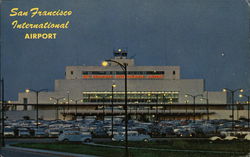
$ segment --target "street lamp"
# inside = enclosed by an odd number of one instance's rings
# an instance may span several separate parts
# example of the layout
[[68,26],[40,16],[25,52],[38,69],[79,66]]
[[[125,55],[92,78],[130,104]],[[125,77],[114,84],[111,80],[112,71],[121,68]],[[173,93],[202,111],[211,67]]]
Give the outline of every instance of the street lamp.
[[56,115],[57,119],[59,119],[58,106],[60,100],[66,98],[64,97],[59,98],[51,97],[50,96],[50,100],[56,100],[56,106],[57,104],[56,111]]
[[82,99],[78,99],[76,100],[72,99],[69,101],[74,102],[75,102],[76,106],[75,111],[76,117],[77,115],[77,105],[79,101],[82,102],[84,101]]
[[196,104],[195,103],[196,97],[200,97],[201,96],[202,98],[203,95],[202,94],[196,95],[185,94],[186,99],[188,97],[192,97],[193,99],[193,103],[194,107],[193,112],[193,120],[195,124],[195,116],[196,118],[195,114]]
[[102,62],[103,67],[104,66],[108,66],[108,62],[112,62],[118,64],[120,66],[124,73],[125,89],[125,107],[124,105],[125,111],[125,156],[127,157],[128,155],[128,122],[127,107],[127,68],[128,64],[126,63],[121,63],[117,61],[113,60],[106,60]]
[[112,131],[112,138],[113,136],[113,113],[114,115],[113,111],[114,103],[113,105],[114,99],[114,89],[116,86],[117,85],[113,84],[111,90],[112,88],[112,97],[111,101],[112,105],[112,117],[111,122],[112,120],[111,124],[112,122],[112,127],[111,125],[112,129],[111,127]]
[[35,90],[33,89],[26,89],[25,92],[28,93],[32,92],[36,93],[36,120],[37,130],[38,128],[38,99],[39,93],[44,91],[48,91],[48,89]]
[[226,88],[225,89],[224,87],[223,92],[230,92],[231,94],[231,98],[232,112],[232,130],[234,130],[234,93],[238,91],[243,92],[243,89],[237,89],[233,90]]
[[250,128],[250,96],[248,95],[240,94],[239,97],[241,98],[246,97],[247,98],[248,110],[248,131]]

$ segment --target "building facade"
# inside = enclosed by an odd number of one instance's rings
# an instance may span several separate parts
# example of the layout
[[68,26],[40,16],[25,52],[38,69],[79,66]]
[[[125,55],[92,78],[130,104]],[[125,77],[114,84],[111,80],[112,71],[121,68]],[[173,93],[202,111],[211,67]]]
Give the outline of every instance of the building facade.
[[[127,75],[128,81],[127,85],[128,93],[128,104],[135,105],[139,107],[144,105],[143,109],[153,109],[156,107],[144,107],[151,104],[159,105],[159,109],[166,109],[166,106],[171,106],[172,112],[185,112],[185,105],[198,104],[203,105],[200,107],[206,111],[204,107],[208,102],[214,106],[210,108],[216,110],[216,104],[219,110],[228,110],[228,107],[221,107],[221,105],[229,103],[231,99],[228,94],[228,93],[220,91],[205,91],[205,79],[182,79],[180,68],[179,66],[136,66],[135,60],[127,57],[127,51],[124,49],[117,49],[113,51],[113,56],[112,60],[122,64],[127,63]],[[40,105],[47,104],[42,110],[50,110],[49,104],[67,104],[69,108],[69,112],[74,110],[73,106],[77,104],[83,106],[79,106],[77,113],[78,114],[82,113],[89,109],[94,110],[98,109],[98,107],[91,108],[91,105],[106,105],[111,104],[112,100],[115,105],[120,105],[124,104],[124,73],[121,67],[117,63],[112,63],[107,66],[67,66],[65,70],[65,79],[55,80],[55,90],[51,92],[40,92],[38,98],[38,102]],[[36,93],[31,91],[27,93],[28,92],[19,93],[18,98],[18,104],[25,104],[22,106],[18,106],[17,110],[34,110],[34,106],[28,104],[36,104],[37,98]],[[190,113],[193,112],[193,107],[189,106]],[[229,111],[225,118],[231,117]],[[112,85],[115,85],[115,87],[112,92]],[[84,104],[90,105],[84,108]],[[195,99],[191,96],[197,96]]]
[[[183,104],[187,101],[191,101],[193,99],[185,97],[186,94],[195,95],[202,94],[204,97],[209,99],[209,103],[214,104],[225,104],[229,102],[227,95],[228,94],[221,91],[213,92],[215,91],[204,91],[205,83],[204,79],[181,79],[179,66],[136,66],[134,59],[128,59],[126,50],[119,49],[114,51],[114,57],[112,60],[122,63],[128,63],[128,71],[127,75],[128,81],[128,103],[138,103],[153,102],[179,104]],[[65,79],[59,80],[55,80],[55,91],[51,92],[43,92],[39,93],[39,104],[46,104],[53,103],[54,100],[49,99],[52,97],[65,97],[65,99],[60,101],[63,103],[71,103],[70,100],[84,100],[78,103],[96,103],[104,101],[106,102],[110,102],[111,90],[113,84],[115,84],[114,93],[114,102],[124,102],[124,73],[119,65],[112,63],[106,67],[100,66],[67,66],[65,72]],[[34,92],[27,93],[25,92],[19,94],[18,103],[36,104],[36,97]],[[195,101],[200,104],[205,103],[200,98]]]

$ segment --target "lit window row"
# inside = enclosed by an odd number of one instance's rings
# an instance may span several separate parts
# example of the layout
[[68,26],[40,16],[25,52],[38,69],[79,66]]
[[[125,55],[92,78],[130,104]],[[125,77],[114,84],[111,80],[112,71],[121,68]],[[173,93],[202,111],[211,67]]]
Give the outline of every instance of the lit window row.
[[[179,93],[177,92],[128,92],[128,102],[135,103],[174,103],[178,102],[179,98]],[[103,103],[112,101],[112,93],[110,92],[83,92],[83,98],[84,102],[101,102]],[[124,102],[124,97],[125,99],[124,92],[114,92],[113,95],[113,101],[116,102]]]
[[[82,75],[122,75],[125,73],[122,71],[84,71],[83,70]],[[164,73],[164,71],[128,71],[128,73],[127,71],[128,75],[163,75]]]

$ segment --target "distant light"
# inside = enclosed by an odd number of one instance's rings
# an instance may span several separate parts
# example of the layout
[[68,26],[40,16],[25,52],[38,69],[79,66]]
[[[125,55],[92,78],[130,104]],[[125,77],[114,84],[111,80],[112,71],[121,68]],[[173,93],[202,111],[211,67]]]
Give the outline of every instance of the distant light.
[[107,61],[103,61],[102,64],[102,66],[106,67],[107,65],[108,67],[108,62]]
[[52,100],[51,96],[50,99],[51,100]]
[[111,86],[114,88],[117,86],[114,84]]
[[28,93],[31,91],[28,89],[26,89],[25,92]]
[[223,92],[227,92],[227,89],[223,89]]
[[238,96],[241,98],[244,96],[241,94]]
[[186,99],[188,96],[189,95],[185,95]]
[[121,52],[122,50],[123,49],[118,49],[118,52]]
[[242,89],[240,89],[241,94],[243,92],[245,91]]

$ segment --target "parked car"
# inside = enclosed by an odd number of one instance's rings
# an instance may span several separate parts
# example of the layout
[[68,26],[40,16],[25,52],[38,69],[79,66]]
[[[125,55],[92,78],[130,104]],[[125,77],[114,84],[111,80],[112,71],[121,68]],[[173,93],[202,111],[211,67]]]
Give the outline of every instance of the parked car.
[[92,132],[94,138],[95,137],[107,137],[108,135],[106,131],[102,128],[99,127],[97,128]]
[[48,132],[47,130],[49,137],[58,137],[60,133],[59,129],[55,128],[50,128],[49,130],[48,128]]
[[46,137],[47,135],[47,134],[44,129],[37,129],[39,130],[35,129],[34,132],[34,136],[37,137]]
[[[145,134],[140,134],[136,131],[129,131],[128,134],[128,141],[143,141],[147,142],[152,140],[150,136]],[[115,136],[111,139],[114,141],[124,141],[125,139],[125,133],[123,132],[121,133],[120,133],[116,135],[113,135]]]
[[223,139],[225,140],[229,140],[229,141],[233,140],[237,140],[239,138],[235,136],[227,136]]
[[246,140],[250,141],[250,134],[248,134],[243,138]]
[[210,137],[209,140],[214,141],[219,141],[224,140],[222,138],[217,136],[212,136],[214,137]]
[[177,134],[177,136],[182,137],[192,137],[193,135],[191,134],[193,133],[188,130],[181,130],[175,134]]
[[26,128],[19,128],[18,131],[18,136],[22,137],[26,137],[30,136],[30,133],[28,129]]
[[166,136],[174,136],[175,135],[174,130],[172,127],[162,127],[160,130],[161,135]]
[[4,130],[4,136],[15,136],[14,129],[10,127],[5,127]]
[[63,133],[59,135],[58,140],[58,141],[71,142],[88,142],[92,141],[92,136],[87,134],[82,134],[81,132],[77,131],[66,131],[68,132],[63,132]]

